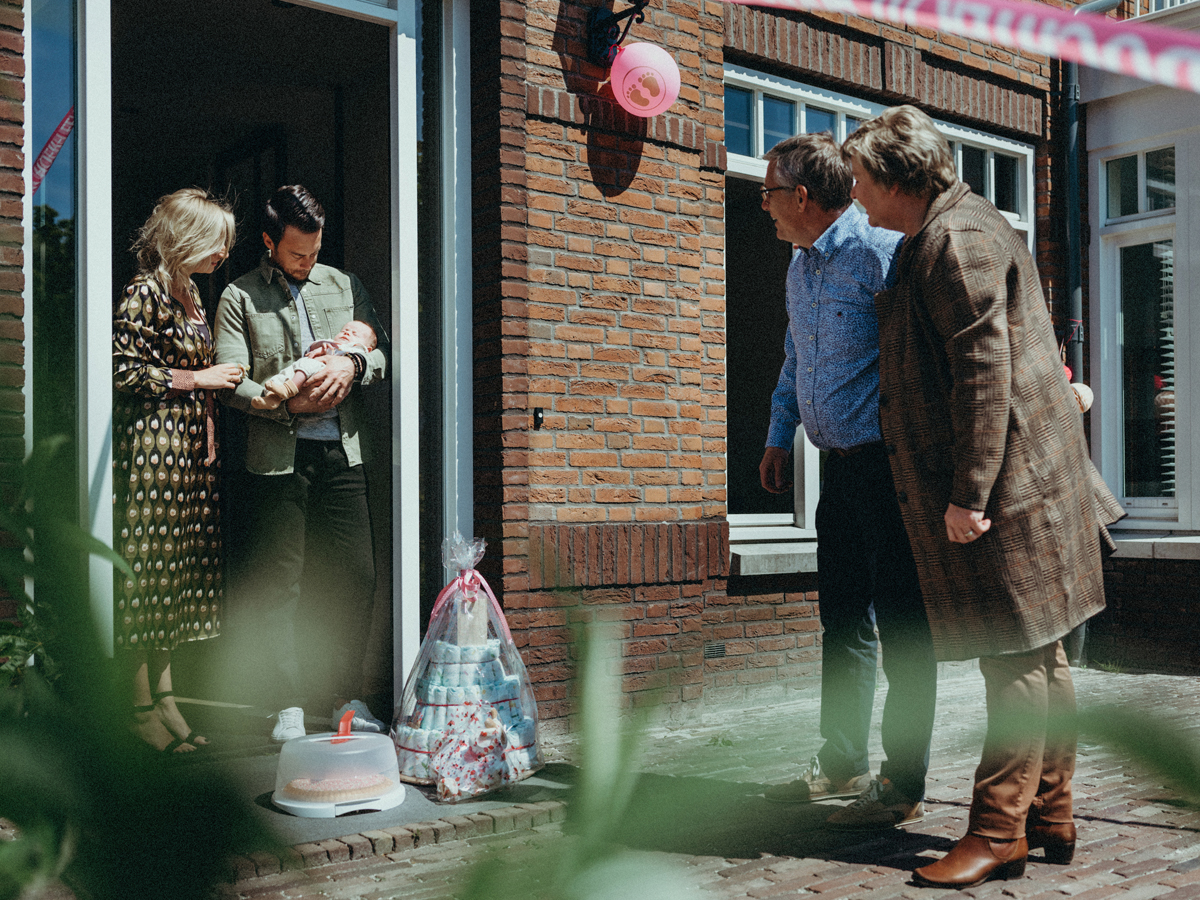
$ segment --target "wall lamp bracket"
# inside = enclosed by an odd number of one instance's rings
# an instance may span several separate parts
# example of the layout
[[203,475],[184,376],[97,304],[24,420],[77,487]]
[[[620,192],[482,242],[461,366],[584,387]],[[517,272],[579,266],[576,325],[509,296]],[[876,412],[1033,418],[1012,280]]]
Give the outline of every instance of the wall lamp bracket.
[[[600,6],[594,7],[588,16],[586,38],[588,59],[593,63],[606,68],[611,66],[622,43],[634,22],[642,23],[645,19],[644,11],[650,0],[633,0],[633,5],[619,13],[614,13]],[[628,19],[622,31],[620,24],[621,19]]]

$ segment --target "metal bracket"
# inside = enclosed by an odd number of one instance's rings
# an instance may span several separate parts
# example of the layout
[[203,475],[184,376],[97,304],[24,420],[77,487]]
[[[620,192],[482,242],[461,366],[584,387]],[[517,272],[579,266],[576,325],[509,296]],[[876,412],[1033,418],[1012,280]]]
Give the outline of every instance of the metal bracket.
[[[586,29],[586,42],[588,59],[593,63],[606,68],[611,66],[620,46],[634,22],[642,23],[645,19],[644,10],[650,0],[633,0],[634,5],[619,13],[614,13],[602,7],[594,7],[588,16]],[[623,31],[620,26],[620,20],[628,18]]]

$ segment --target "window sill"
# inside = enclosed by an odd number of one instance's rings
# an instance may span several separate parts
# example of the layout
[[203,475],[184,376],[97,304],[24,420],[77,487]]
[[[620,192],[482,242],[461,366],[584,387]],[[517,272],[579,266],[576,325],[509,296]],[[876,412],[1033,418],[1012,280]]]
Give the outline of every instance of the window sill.
[[809,529],[802,529],[790,526],[740,526],[730,528],[730,574],[737,576],[757,576],[817,572],[817,565],[815,533]]
[[1170,532],[1126,532],[1112,531],[1112,536],[1117,545],[1114,557],[1124,559],[1155,559],[1200,560],[1200,535],[1192,534],[1177,534]]

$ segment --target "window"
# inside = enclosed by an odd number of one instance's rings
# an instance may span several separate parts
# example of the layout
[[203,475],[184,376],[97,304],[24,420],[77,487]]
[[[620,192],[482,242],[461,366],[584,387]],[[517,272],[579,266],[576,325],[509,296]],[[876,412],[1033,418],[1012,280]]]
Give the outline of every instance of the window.
[[[779,377],[787,319],[782,293],[791,249],[778,240],[768,217],[762,211],[758,190],[768,168],[762,153],[791,134],[828,131],[840,142],[863,122],[884,111],[884,106],[728,65],[725,69],[725,129],[729,163],[726,187],[726,296],[728,447],[727,454],[728,511],[735,557],[743,544],[766,545],[815,538],[815,508],[818,497],[821,455],[797,429],[793,496],[774,496],[761,489],[758,476],[770,415],[770,396]],[[953,150],[960,175],[976,192],[990,199],[1033,248],[1032,147],[972,130],[938,122]],[[777,553],[779,569],[760,568],[754,572],[797,571],[795,550]]]
[[1177,282],[1186,275],[1186,254],[1177,254],[1176,146],[1136,148],[1092,160],[1097,183],[1092,198],[1100,212],[1098,265],[1093,268],[1093,296],[1099,296],[1099,316],[1093,316],[1092,379],[1097,400],[1093,408],[1093,455],[1102,474],[1129,514],[1121,527],[1162,528],[1167,521],[1194,529],[1193,515],[1181,509],[1179,452],[1187,449],[1176,435],[1191,426],[1185,407],[1176,403],[1177,379],[1176,348],[1188,346],[1181,325],[1186,323],[1186,310],[1176,309]]
[[1175,175],[1175,147],[1171,146],[1142,153],[1127,155],[1107,160],[1104,165],[1105,203],[1106,222],[1148,213],[1152,214],[1174,209],[1176,204]]

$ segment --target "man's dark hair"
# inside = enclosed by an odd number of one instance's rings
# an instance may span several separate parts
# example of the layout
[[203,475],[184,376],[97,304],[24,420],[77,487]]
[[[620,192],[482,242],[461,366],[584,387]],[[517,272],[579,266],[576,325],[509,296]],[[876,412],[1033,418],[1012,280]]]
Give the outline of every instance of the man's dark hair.
[[776,162],[776,175],[783,185],[792,188],[802,185],[807,189],[808,196],[824,210],[840,210],[850,204],[853,179],[849,164],[843,160],[838,144],[828,132],[798,135],[782,140],[764,154],[764,160]]
[[301,185],[288,185],[279,188],[267,202],[264,214],[264,230],[273,243],[278,243],[282,237],[286,227],[291,226],[305,234],[313,234],[323,229],[325,222],[325,212],[320,202]]

